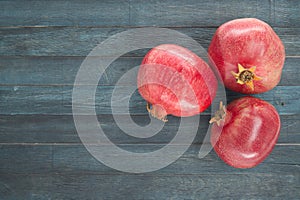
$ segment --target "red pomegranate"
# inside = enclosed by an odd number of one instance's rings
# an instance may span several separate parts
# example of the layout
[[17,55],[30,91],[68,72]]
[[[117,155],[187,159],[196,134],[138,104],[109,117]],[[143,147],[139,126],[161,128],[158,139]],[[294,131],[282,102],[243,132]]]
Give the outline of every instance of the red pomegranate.
[[216,116],[211,119],[210,123],[214,123],[211,130],[211,142],[217,155],[226,163],[231,166],[238,168],[250,168],[255,166],[262,162],[271,152],[275,145],[279,136],[280,128],[280,118],[275,108],[267,102],[257,98],[251,97],[243,97],[230,103],[226,109],[221,103],[220,110],[216,112]]
[[[147,104],[147,108],[151,115],[163,121],[167,121],[166,116],[170,114],[176,116],[192,116],[200,113],[210,106],[216,94],[217,86],[217,79],[207,63],[190,50],[180,46],[172,44],[162,44],[150,50],[146,55],[143,60],[138,73],[137,80],[138,91],[141,95],[149,104]],[[153,106],[150,108],[149,103]]]
[[265,92],[272,89],[279,83],[285,58],[285,52],[283,44],[280,39],[268,24],[260,20],[252,18],[244,18],[230,21],[220,26],[214,35],[208,50],[209,55],[216,65],[223,79],[223,81],[226,87],[234,91],[247,94],[252,94]]

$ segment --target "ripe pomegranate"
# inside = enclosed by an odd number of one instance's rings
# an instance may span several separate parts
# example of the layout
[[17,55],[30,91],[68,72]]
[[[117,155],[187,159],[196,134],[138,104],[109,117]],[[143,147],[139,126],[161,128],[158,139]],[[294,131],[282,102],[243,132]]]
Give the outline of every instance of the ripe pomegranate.
[[[137,80],[138,90],[142,97],[148,102],[147,107],[149,113],[153,116],[163,121],[167,121],[166,116],[170,114],[176,116],[192,116],[200,113],[210,106],[216,94],[217,86],[217,79],[207,63],[190,50],[180,46],[172,44],[162,44],[150,50],[144,58],[138,72]],[[150,108],[149,104],[153,106]]]
[[255,166],[262,162],[271,152],[279,136],[280,128],[280,118],[275,108],[267,102],[257,98],[251,97],[243,97],[230,103],[226,109],[221,103],[220,110],[216,112],[216,116],[211,119],[210,123],[214,123],[211,130],[211,142],[217,155],[227,164],[236,168],[250,168]]
[[244,18],[230,21],[220,26],[214,35],[208,50],[209,55],[216,65],[222,77],[224,83],[227,88],[237,92],[248,94],[262,93],[272,89],[279,83],[285,58],[285,52],[283,44],[280,39],[269,25],[266,23],[257,19],[251,18]]

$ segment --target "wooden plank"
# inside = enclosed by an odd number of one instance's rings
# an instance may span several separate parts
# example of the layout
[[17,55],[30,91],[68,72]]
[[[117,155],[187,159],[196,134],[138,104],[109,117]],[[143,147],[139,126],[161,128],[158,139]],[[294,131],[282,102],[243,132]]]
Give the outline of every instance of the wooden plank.
[[[0,85],[13,85],[17,86],[26,85],[73,85],[74,83],[75,77],[80,66],[84,59],[84,57],[54,57],[50,56],[32,57],[5,56],[0,58],[0,66],[1,70],[0,77]],[[143,57],[121,57],[112,63],[105,72],[106,76],[103,76],[99,82],[99,85],[115,85],[120,78],[129,70],[136,66],[140,65]],[[298,65],[300,61],[300,57],[288,57],[286,60],[282,75],[279,85],[284,86],[296,86],[300,84],[300,70],[298,70]]]
[[[29,174],[25,175],[5,174],[1,174],[0,177],[0,194],[1,198],[8,200],[21,199],[42,199],[42,200],[51,198],[51,194],[49,190],[52,182],[52,177],[48,175],[45,174],[44,176],[38,175],[33,175]],[[42,178],[46,176],[49,176],[46,178]]]
[[[299,174],[299,156],[300,146],[298,145],[284,146],[276,145],[271,154],[259,165],[250,169],[238,169],[231,167],[226,164],[217,156],[213,150],[205,157],[200,160],[197,155],[201,146],[193,144],[178,160],[166,167],[151,173],[156,175],[167,174],[173,175],[178,174],[209,174],[213,175],[220,174],[257,174],[262,173],[271,174],[275,173],[282,174]],[[67,146],[57,145],[53,147],[53,165],[54,171],[58,170],[60,172],[80,172],[86,174],[90,173],[95,174],[115,174],[119,172],[106,166],[91,156],[83,146],[77,145],[71,145]],[[139,145],[120,145],[118,146],[127,151],[140,152],[150,152],[164,147],[166,145],[150,144],[145,144]],[[107,156],[117,157],[115,159],[124,159],[124,166],[127,159],[126,157],[121,157],[115,153]],[[179,145],[173,145],[173,150],[174,154],[178,154],[177,149]],[[162,160],[166,158],[161,157],[156,160]],[[103,148],[107,148],[104,144]]]
[[[115,34],[130,29],[128,28],[89,28],[67,27],[48,27],[46,28],[0,28],[0,33],[2,37],[0,49],[0,55],[5,56],[86,56],[96,46],[109,37]],[[287,56],[300,56],[298,49],[300,48],[300,28],[295,27],[293,28],[273,28],[282,40],[285,46]],[[201,44],[206,50],[216,29],[217,28],[172,28],[191,37]],[[143,56],[147,50],[143,50],[139,51],[135,51],[127,54],[129,56]],[[107,49],[107,55],[113,55],[112,49]]]
[[0,25],[3,26],[169,26],[185,26],[183,27],[200,26],[204,27],[211,26],[218,26],[225,22],[236,18],[251,17],[255,17],[265,21],[274,26],[288,26],[290,27],[299,26],[299,3],[296,1],[266,1],[268,0],[250,2],[245,0],[241,1],[233,0],[229,2],[215,1],[204,1],[190,0],[186,1],[174,0],[161,1],[157,0],[153,0],[145,2],[139,0],[117,1],[102,1],[90,0],[85,2],[66,0],[68,1],[26,1],[19,0],[15,1],[0,1]]
[[300,62],[300,58],[286,58],[285,62],[284,67],[279,85],[289,85],[287,86],[296,85],[300,85],[300,81],[298,77],[300,77],[300,73],[299,66],[298,68]]
[[32,174],[26,175],[4,174],[0,175],[3,190],[0,190],[0,195],[5,199],[129,199],[127,200],[137,199],[233,199],[298,199],[300,194],[299,185],[299,174],[280,174],[276,175],[260,174],[253,174],[249,175],[245,174],[217,175],[213,174],[209,175],[177,175],[155,176],[146,174],[140,175],[129,174],[115,175],[81,174],[73,174],[68,173],[64,174]]
[[0,130],[0,139],[1,143],[80,143],[80,140],[77,134],[72,116],[38,115],[7,115],[9,116],[0,115],[0,121],[1,125]]
[[[57,84],[70,83],[74,82],[76,73],[75,68],[78,70],[80,65],[84,58],[78,59],[75,57],[70,58],[64,57],[13,57],[0,57],[0,66],[1,70],[0,79],[0,84],[2,85],[6,84],[11,85],[52,85]],[[69,70],[75,69],[70,73],[68,73],[69,76],[64,76],[63,72],[66,65]],[[73,74],[72,79],[64,79],[68,77]]]
[[[11,110],[10,114],[20,114],[18,109],[12,109],[20,106],[19,109],[24,110],[21,112],[26,112],[32,109],[35,113],[39,112],[44,114],[51,113],[53,114],[58,112],[63,113],[63,104],[63,91],[62,87],[50,87],[52,86],[46,87],[24,87],[14,86],[12,87],[1,87],[0,92],[1,96],[0,97],[2,103],[1,106],[1,112],[7,110],[5,111]],[[4,108],[7,103],[11,104],[7,109]],[[71,94],[71,90],[67,91]],[[71,107],[67,109],[71,111]],[[66,108],[64,109],[66,112]]]
[[[299,98],[300,94],[296,91],[292,90],[297,88],[300,86],[278,86],[273,89],[272,90],[265,93],[254,95],[253,96],[260,98],[272,104],[277,110],[280,115],[285,115],[289,113],[291,114],[289,115],[296,115],[300,113]],[[227,96],[227,101],[228,103],[237,98],[241,96],[240,94],[235,92],[229,91],[228,90],[226,94]],[[293,109],[295,111],[290,112],[289,109]],[[287,97],[286,98],[283,96],[287,95]]]
[[[31,145],[12,145],[4,146],[0,145],[0,173],[27,173],[31,171],[30,173],[35,172],[45,173],[52,169],[52,162],[53,150],[52,145],[39,146]],[[1,178],[0,181],[1,183]]]
[[[67,144],[54,144],[22,144],[1,144],[0,164],[0,174],[31,174],[50,173],[52,172],[60,174],[68,173],[85,174],[117,174],[121,173],[103,164],[94,158],[85,148],[82,144]],[[276,145],[271,154],[259,165],[254,168],[248,169],[238,169],[231,167],[226,164],[217,156],[213,150],[205,157],[200,160],[197,156],[201,145],[193,144],[178,160],[166,167],[154,172],[150,173],[157,176],[161,175],[190,174],[216,174],[267,174],[271,175],[286,174],[299,174],[300,165],[300,160],[299,156],[300,150],[300,145]],[[164,144],[132,144],[130,145],[117,145],[121,148],[127,151],[143,153],[150,152],[157,150],[165,146]],[[179,155],[180,145],[168,145],[172,150],[173,155]],[[126,156],[115,153],[107,155],[118,159],[124,159],[124,166],[127,160]],[[101,144],[99,148],[107,149],[109,145]],[[155,158],[159,161],[165,158],[166,155]]]
[[[0,85],[14,85],[18,86],[23,85],[73,85],[75,80],[76,75],[85,57],[50,57],[46,56],[38,57],[7,57],[5,56],[0,58],[0,66],[1,70],[0,79]],[[115,85],[124,73],[136,66],[140,65],[143,57],[121,57],[115,61],[109,66],[105,72],[105,76],[102,77],[99,82],[99,85]]]
[[18,0],[16,1],[0,1],[1,14],[0,15],[0,25],[3,26],[129,26],[129,5],[128,1],[108,0],[102,1],[90,0],[83,2],[78,0],[58,1],[60,0],[43,1],[33,0],[27,1]]
[[[250,169],[237,169],[227,165],[217,156],[213,150],[205,157],[200,160],[197,156],[201,145],[192,144],[188,150],[176,161],[170,165],[157,171],[150,173],[159,175],[162,174],[257,174],[261,173],[270,174],[277,173],[286,174],[295,173],[299,174],[300,165],[299,167],[300,159],[298,155],[300,150],[300,145],[276,145],[271,154],[259,165]],[[80,172],[85,174],[89,173],[104,174],[118,173],[117,171],[106,166],[97,160],[81,145],[55,145],[53,148],[53,167],[54,171],[65,172]],[[134,145],[119,145],[123,150],[134,152],[151,152],[163,148],[165,144],[160,145],[158,144],[136,144]],[[176,156],[179,152],[179,145],[169,145]],[[116,154],[112,154],[108,156],[114,157],[117,159],[124,159],[124,165],[127,158]],[[99,146],[99,149],[103,148],[107,149],[107,145]],[[165,158],[159,157],[157,159],[163,159]]]
[[198,1],[194,0],[188,1],[176,1],[170,0],[164,1],[154,0],[141,3],[141,0],[131,0],[131,23],[140,26],[192,26],[218,26],[225,22],[236,18],[253,17],[259,18],[268,22],[271,23],[270,14],[270,5],[268,1],[257,1],[253,2],[245,1],[231,1],[225,3],[221,1]]
[[[67,27],[50,27],[48,28],[1,28],[0,32],[2,36],[2,44],[0,49],[0,55],[9,55],[13,56],[18,55],[29,55],[38,56],[43,55],[47,56],[54,55],[59,56],[68,55],[73,56],[81,54],[85,56],[98,44],[103,41],[108,37],[126,29],[112,28],[89,28]],[[76,46],[78,45],[82,47]]]
[[[72,96],[73,86],[1,86],[0,89],[0,114],[6,114],[10,115],[19,114],[40,114],[63,115],[68,115],[72,114]],[[292,115],[300,113],[299,98],[300,93],[299,86],[276,86],[273,90],[256,96],[269,102],[275,106],[281,115]],[[146,114],[147,112],[145,106],[146,105],[145,101],[136,90],[131,96],[129,91],[135,90],[136,86],[118,86],[118,93],[115,99],[121,99],[123,104],[115,102],[116,106],[114,107],[116,112],[115,114],[126,114],[124,108],[126,100],[129,100],[129,110],[132,115]],[[96,114],[111,114],[111,102],[112,92],[117,87],[111,86],[97,86],[95,108],[87,101],[83,102],[84,103],[74,101],[74,105],[83,110],[79,114],[86,113],[86,109],[96,109]],[[227,98],[228,102],[242,95],[231,91],[227,91]],[[82,95],[89,94],[92,86],[85,85],[87,86],[79,86],[82,90]],[[210,109],[208,109],[202,114],[210,114]]]
[[[0,130],[0,142],[3,143],[46,143],[44,144],[52,143],[61,144],[66,143],[79,144],[81,143],[74,124],[73,116],[69,115],[49,115],[0,115],[0,121],[1,125]],[[180,121],[179,118],[169,117],[169,122],[165,124],[163,129],[153,137],[147,138],[136,138],[128,135],[129,132],[123,130],[116,123],[111,115],[99,115],[98,120],[104,132],[109,138],[112,141],[116,144],[166,144],[172,140],[177,133]],[[281,127],[280,136],[278,140],[278,144],[295,143],[300,143],[300,122],[299,124],[300,115],[281,115]],[[201,115],[197,135],[194,140],[194,144],[201,144],[208,130],[208,122],[211,117],[208,115]],[[140,115],[138,116],[132,116],[133,121],[141,126],[151,123],[148,115]],[[97,128],[93,125],[87,123],[86,128],[87,132],[92,129]],[[192,126],[192,123],[188,123],[181,126],[187,127]],[[116,116],[120,119],[129,117],[125,116]]]
[[270,3],[273,3],[272,7],[273,15],[275,19],[274,24],[279,25],[280,27],[280,25],[288,27],[292,27],[295,26],[299,27],[300,23],[300,17],[299,13],[300,7],[300,3],[297,1],[289,1],[281,0],[277,0],[275,1],[270,1]]

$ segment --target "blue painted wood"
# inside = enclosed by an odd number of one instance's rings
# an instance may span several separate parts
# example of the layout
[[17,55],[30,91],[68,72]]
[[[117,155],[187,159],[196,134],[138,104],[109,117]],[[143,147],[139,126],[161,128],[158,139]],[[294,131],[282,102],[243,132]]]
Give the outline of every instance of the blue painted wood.
[[[3,104],[0,104],[0,114],[38,114],[61,115],[72,115],[72,96],[73,86],[63,86],[59,85],[57,86],[0,86],[0,100]],[[291,86],[287,87],[283,86],[277,86],[271,91],[261,94],[255,95],[255,96],[263,99],[273,104],[281,115],[296,115],[300,114],[299,98],[300,94],[299,86]],[[88,102],[82,103],[74,101],[74,103],[83,111],[77,114],[86,113],[85,109],[96,109],[96,114],[111,114],[111,101],[112,93],[115,88],[114,86],[97,86],[95,108]],[[136,90],[136,86],[118,86],[118,92],[115,98],[129,101],[129,110],[132,115],[147,114],[146,103],[144,99],[139,94],[137,90],[131,95],[128,91]],[[227,91],[227,99],[229,102],[243,95],[231,91]],[[115,114],[128,114],[122,109],[124,105],[118,103],[115,107]],[[92,86],[87,85],[83,86],[79,86],[82,90],[83,93],[90,93]],[[206,109],[202,114],[210,114],[210,109]]]
[[300,3],[297,1],[292,1],[294,0],[289,1],[281,0],[278,0],[274,1],[270,1],[272,6],[271,5],[273,12],[272,11],[272,16],[274,19],[274,24],[279,25],[291,27],[299,27],[300,25],[300,15],[298,11],[300,10]]
[[129,0],[125,1],[115,0],[103,0],[105,1],[90,0],[83,2],[78,0],[56,1],[34,0],[28,1],[16,0],[14,1],[0,1],[0,25],[3,26],[176,26],[190,27],[193,26],[218,26],[225,22],[236,18],[249,17],[254,17],[259,18],[274,26],[287,26],[291,27],[300,25],[299,20],[299,12],[300,7],[298,1],[286,1],[282,0],[270,1],[265,0],[257,1],[251,1],[243,0],[241,1],[233,0],[225,2],[216,0],[210,1],[186,0],[188,1],[172,0],[163,1],[157,0],[146,1],[136,0]]
[[52,155],[53,147],[50,145],[41,146],[31,145],[14,145],[2,146],[1,144],[0,149],[1,152],[0,157],[0,161],[1,165],[0,170],[0,174],[5,174],[22,173],[22,171],[26,173],[32,173],[36,172],[45,173],[49,172],[51,170],[52,160]]
[[[87,56],[90,51],[104,40],[113,35],[129,29],[130,28],[104,28],[68,27],[56,27],[34,28],[0,28],[0,33],[2,37],[0,49],[0,55],[5,56]],[[274,28],[274,31],[279,35],[285,46],[287,56],[300,56],[299,50],[300,48],[300,43],[299,39],[300,35],[300,27],[294,27],[292,28]],[[181,32],[194,39],[206,49],[208,46],[216,28],[182,28],[171,28],[177,31]],[[147,50],[142,51],[136,51],[125,55],[129,56],[144,56]],[[112,49],[107,49],[107,55],[113,55]]]
[[152,200],[161,199],[261,199],[265,200],[270,199],[298,199],[299,195],[299,178],[297,175],[279,174],[273,176],[270,174],[249,174],[207,175],[200,174],[192,175],[158,175],[110,174],[92,174],[86,173],[82,174],[66,173],[63,174],[50,173],[46,174],[24,174],[0,175],[3,186],[0,188],[4,191],[2,197],[7,200],[24,199],[123,199],[127,200],[138,199],[148,199]]
[[143,1],[137,0],[131,0],[131,14],[132,18],[131,22],[140,26],[150,25],[163,26],[178,26],[179,23],[182,26],[218,26],[227,21],[238,18],[249,17],[255,17],[265,21],[273,26],[295,27],[295,26],[299,27],[300,23],[300,16],[298,11],[300,8],[299,2],[295,1],[286,1],[282,0],[278,1],[243,1],[232,0],[224,2],[222,1],[198,1],[196,0],[180,1],[169,0],[161,2],[160,0],[154,0],[141,3]]
[[[69,115],[0,115],[0,122],[1,126],[0,131],[0,143],[39,143],[72,144],[82,144],[78,135],[73,121],[73,117]],[[131,137],[116,124],[112,115],[99,115],[98,120],[103,130],[112,142],[116,144],[167,144],[176,135],[180,121],[179,118],[168,116],[169,121],[165,124],[163,129],[159,133],[152,137],[148,138],[139,138]],[[300,122],[299,124],[300,115],[281,115],[281,129],[278,143],[282,144],[293,143],[300,143]],[[197,135],[194,141],[195,144],[201,144],[208,130],[208,123],[211,117],[210,115],[201,115]],[[134,115],[136,116],[131,116],[134,122],[141,126],[148,124],[150,120],[148,115]],[[86,125],[86,131],[91,130],[96,127],[88,123]],[[188,127],[194,125],[191,123],[181,125],[184,127]],[[128,118],[119,114],[118,118],[121,119]]]
[[198,1],[194,0],[190,1],[176,1],[170,0],[164,1],[154,0],[141,3],[141,0],[131,0],[131,23],[140,26],[178,26],[179,23],[183,26],[218,26],[225,22],[235,18],[252,17],[256,17],[269,22],[272,23],[270,16],[264,13],[269,13],[270,3],[267,1],[257,1],[253,2],[245,1],[231,1],[227,3],[219,1]]
[[[1,150],[0,159],[1,163],[0,170],[0,175],[7,174],[34,174],[53,173],[62,174],[66,173],[83,174],[125,174],[127,173],[117,171],[105,165],[94,158],[85,148],[82,144],[33,144],[35,143],[21,144],[16,143],[14,144],[0,144]],[[197,155],[200,148],[199,144],[192,144],[188,150],[175,162],[164,168],[154,172],[141,174],[144,175],[180,175],[186,175],[190,174],[197,175],[217,175],[244,174],[250,175],[261,174],[272,175],[281,173],[290,175],[295,177],[299,176],[300,162],[299,154],[300,152],[300,145],[276,145],[271,154],[261,164],[254,168],[248,169],[237,169],[229,166],[219,159],[213,150],[205,158],[199,159]],[[119,145],[119,147],[128,151],[139,152],[150,152],[162,148],[166,144],[152,144],[129,144]],[[175,155],[179,154],[180,144],[170,145]],[[111,153],[115,158],[122,159],[126,162],[126,157],[121,157],[116,153]],[[107,144],[98,144],[99,149],[107,149]],[[157,157],[158,161],[165,158]]]
[[[159,199],[300,199],[299,127],[300,123],[299,84],[300,14],[300,5],[298,1],[269,0],[255,1],[227,1],[169,0],[165,1],[155,0],[144,1],[136,0],[119,1],[115,0],[61,1],[14,0],[0,2],[0,199]],[[222,162],[213,151],[201,161],[196,157],[210,116],[208,112],[204,114],[194,144],[179,160],[167,167],[155,172],[137,175],[121,173],[107,167],[93,158],[81,144],[76,132],[71,114],[71,91],[76,72],[82,60],[100,42],[117,33],[134,27],[151,26],[160,26],[169,27],[191,36],[206,48],[217,26],[229,20],[242,17],[257,17],[272,25],[284,43],[288,56],[280,84],[277,88],[259,96],[275,105],[281,115],[282,127],[278,144],[268,158],[260,165],[252,169],[243,170],[231,168]],[[104,93],[97,94],[97,111],[101,114],[99,120],[109,133],[111,140],[125,149],[135,151],[147,151],[157,149],[170,140],[175,133],[178,119],[171,117],[168,125],[159,136],[142,140],[134,140],[122,133],[113,121],[108,104],[112,86],[124,72],[140,61],[147,49],[129,53],[112,65],[107,72],[107,79],[103,78],[101,84]],[[132,117],[138,124],[145,124],[149,120],[146,113],[143,100],[135,94],[131,102],[131,111],[137,114]],[[228,91],[228,99],[231,100],[240,95]]]
[[102,1],[90,0],[83,2],[79,0],[71,1],[72,0],[64,1],[55,0],[47,1],[30,0],[28,1],[16,0],[18,1],[0,1],[0,25],[3,26],[96,26],[113,26],[111,25],[120,26],[125,26],[129,25],[129,6],[128,1],[108,0]]
[[[220,159],[218,157],[213,150],[208,155],[200,160],[197,156],[201,145],[193,144],[179,159],[170,165],[158,171],[152,172],[149,174],[226,174],[255,174],[260,173],[265,174],[281,173],[279,172],[290,174],[299,173],[300,166],[299,165],[300,159],[297,155],[300,150],[300,146],[290,145],[277,145],[267,159],[255,168],[247,169],[236,169],[227,165]],[[77,172],[96,173],[104,173],[117,172],[101,163],[89,154],[85,148],[81,145],[72,145],[68,146],[56,145],[53,148],[53,165],[54,171],[57,170],[61,172],[73,171]],[[136,144],[132,145],[118,145],[122,148],[128,151],[139,152],[148,152],[162,148],[165,144]],[[178,153],[178,145],[171,145],[175,154]],[[118,154],[114,154],[117,158],[122,159]],[[107,148],[105,144],[99,148]],[[85,163],[91,164],[89,166]],[[283,168],[286,168],[286,172]]]
[[[0,76],[0,85],[19,86],[25,85],[32,86],[62,85],[73,85],[77,72],[85,57],[77,57],[69,56],[71,57],[33,56],[20,56],[22,57],[14,56],[5,56],[0,58],[0,67],[1,71]],[[104,76],[99,80],[99,85],[115,85],[120,78],[129,70],[136,66],[140,65],[143,57],[122,57],[113,62],[107,69]],[[300,61],[300,57],[288,57],[286,59],[279,85],[282,86],[296,86],[300,84],[300,70],[297,70]]]

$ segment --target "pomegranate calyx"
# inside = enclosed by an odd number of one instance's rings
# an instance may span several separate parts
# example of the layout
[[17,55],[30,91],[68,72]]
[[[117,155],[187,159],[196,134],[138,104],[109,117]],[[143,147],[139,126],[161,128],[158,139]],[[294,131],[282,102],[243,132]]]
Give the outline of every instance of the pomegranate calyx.
[[212,123],[217,123],[218,126],[220,126],[221,122],[225,120],[226,112],[226,107],[224,106],[222,101],[221,100],[219,107],[219,111],[218,109],[215,113],[215,116],[214,117],[210,119],[209,123],[211,124]]
[[147,101],[147,107],[146,105],[147,110],[151,115],[152,116],[157,119],[162,120],[160,121],[166,122],[168,121],[167,117],[167,113],[163,107],[157,104],[151,106],[151,107],[150,109],[150,105]]
[[241,64],[238,64],[238,73],[233,72],[233,71],[231,72],[232,74],[236,79],[236,81],[237,83],[242,85],[245,84],[253,91],[254,91],[254,85],[253,80],[258,81],[262,79],[263,78],[259,77],[254,73],[256,69],[256,67],[254,66],[248,69],[244,68]]

